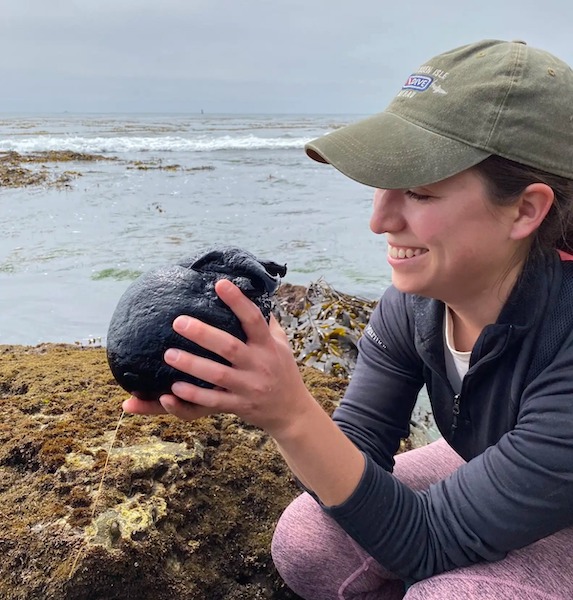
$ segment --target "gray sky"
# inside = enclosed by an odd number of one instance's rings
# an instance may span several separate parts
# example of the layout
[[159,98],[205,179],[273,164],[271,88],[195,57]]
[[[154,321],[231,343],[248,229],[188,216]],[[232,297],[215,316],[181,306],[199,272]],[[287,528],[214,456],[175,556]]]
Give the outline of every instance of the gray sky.
[[429,58],[448,49],[485,38],[521,39],[552,52],[573,66],[573,4],[572,0],[392,0],[131,0],[0,0],[0,112],[168,112],[303,113],[374,113],[383,109],[409,74]]

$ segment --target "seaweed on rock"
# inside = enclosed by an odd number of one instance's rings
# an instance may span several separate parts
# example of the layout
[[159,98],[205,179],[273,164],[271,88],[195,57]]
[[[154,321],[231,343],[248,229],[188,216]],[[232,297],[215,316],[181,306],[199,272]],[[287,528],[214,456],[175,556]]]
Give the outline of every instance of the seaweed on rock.
[[[0,423],[0,515],[3,525],[0,535],[0,597],[6,600],[30,600],[38,598],[65,600],[165,600],[175,598],[182,600],[292,599],[297,597],[282,584],[270,558],[270,542],[275,523],[283,509],[299,492],[274,443],[264,433],[227,414],[186,423],[169,416],[151,417],[127,416],[122,421],[99,498],[98,490],[124,393],[110,375],[104,349],[47,344],[38,347],[0,346],[0,385],[3,417]],[[343,381],[306,368],[303,377],[327,412],[332,411],[345,386]],[[71,568],[79,554],[76,569]]]
[[283,285],[277,295],[276,310],[277,318],[287,333],[297,360],[301,365],[312,366],[328,374],[345,378],[351,377],[358,355],[357,344],[376,304],[375,301],[339,292],[321,278],[307,287]]

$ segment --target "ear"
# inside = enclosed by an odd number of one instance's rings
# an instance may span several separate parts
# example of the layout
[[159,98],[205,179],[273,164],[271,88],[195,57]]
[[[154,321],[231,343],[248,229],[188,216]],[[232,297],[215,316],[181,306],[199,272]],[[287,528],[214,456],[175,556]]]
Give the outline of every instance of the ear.
[[516,210],[515,217],[510,234],[510,238],[516,240],[525,239],[538,229],[551,208],[554,201],[554,192],[552,188],[546,184],[542,183],[534,183],[527,186],[514,206]]

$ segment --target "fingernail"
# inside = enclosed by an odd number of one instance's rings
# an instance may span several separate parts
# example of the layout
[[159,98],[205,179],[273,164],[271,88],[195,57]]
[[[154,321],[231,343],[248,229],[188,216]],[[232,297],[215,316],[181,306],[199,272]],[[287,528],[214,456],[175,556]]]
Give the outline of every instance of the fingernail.
[[223,277],[217,283],[217,287],[220,289],[231,289],[233,286],[232,282],[227,279]]
[[170,361],[174,362],[178,360],[180,353],[180,351],[176,349],[172,348],[166,351],[164,357],[166,361]]
[[173,324],[174,328],[177,327],[177,328],[186,329],[192,320],[187,316],[183,315],[179,315],[174,321]]
[[185,385],[181,382],[174,382],[171,387],[171,391],[177,396],[179,391],[180,392],[181,392],[185,390]]

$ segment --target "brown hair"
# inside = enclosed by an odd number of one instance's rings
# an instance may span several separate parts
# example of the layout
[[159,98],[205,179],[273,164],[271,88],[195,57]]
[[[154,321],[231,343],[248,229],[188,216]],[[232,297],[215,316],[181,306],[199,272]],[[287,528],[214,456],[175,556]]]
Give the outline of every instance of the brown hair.
[[514,202],[523,190],[532,183],[545,183],[553,189],[555,197],[552,207],[538,229],[533,240],[532,251],[543,251],[558,249],[573,253],[573,180],[562,177],[506,159],[496,155],[492,155],[473,168],[484,178],[493,203],[500,206],[509,205]]

